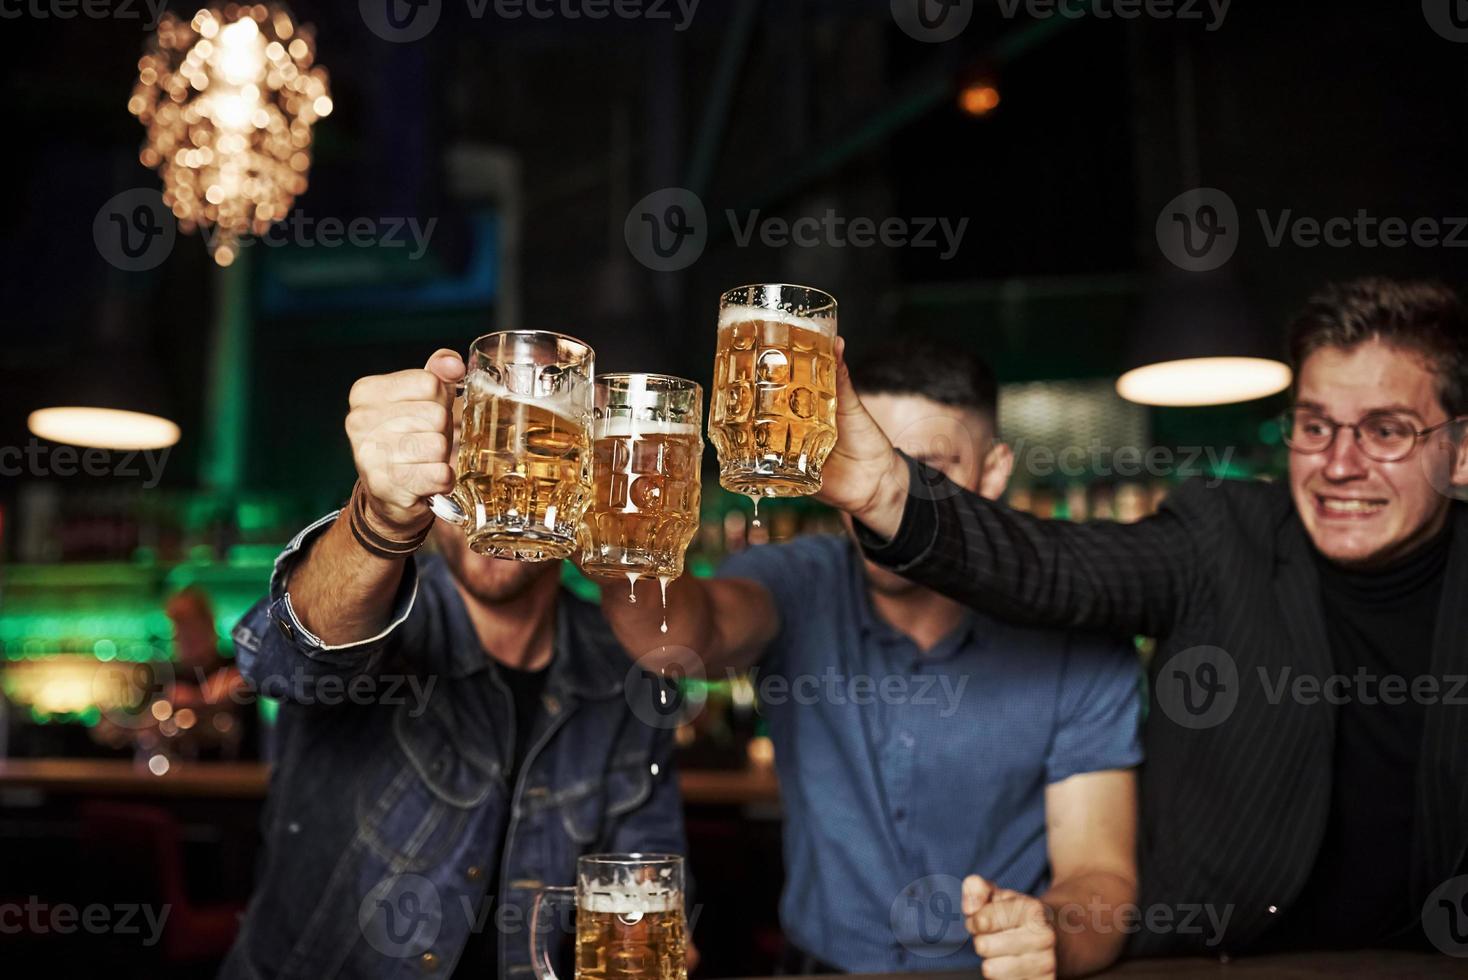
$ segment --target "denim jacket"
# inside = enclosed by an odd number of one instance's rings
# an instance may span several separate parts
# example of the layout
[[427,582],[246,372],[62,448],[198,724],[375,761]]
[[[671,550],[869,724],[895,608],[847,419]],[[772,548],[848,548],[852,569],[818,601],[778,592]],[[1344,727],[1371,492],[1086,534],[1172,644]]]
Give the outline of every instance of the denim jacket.
[[530,977],[529,919],[536,888],[574,884],[575,858],[583,853],[636,851],[685,853],[685,839],[669,727],[658,723],[652,684],[626,682],[632,663],[593,606],[563,591],[558,600],[554,652],[530,748],[514,787],[507,784],[514,735],[510,692],[489,665],[447,568],[435,555],[409,561],[388,627],[376,637],[350,645],[326,646],[298,620],[286,589],[290,569],[335,513],[304,529],[277,560],[268,596],[247,613],[235,630],[240,667],[261,694],[281,699],[270,792],[263,818],[264,851],[254,893],[222,977],[402,977],[451,974],[472,928],[498,929],[500,977]]

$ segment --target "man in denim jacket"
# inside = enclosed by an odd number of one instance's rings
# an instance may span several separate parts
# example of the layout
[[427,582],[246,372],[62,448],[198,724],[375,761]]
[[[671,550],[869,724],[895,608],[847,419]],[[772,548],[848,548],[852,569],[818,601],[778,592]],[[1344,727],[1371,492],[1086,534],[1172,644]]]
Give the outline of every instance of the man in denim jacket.
[[452,385],[465,371],[456,353],[439,351],[426,368],[361,379],[354,385],[346,424],[360,481],[349,505],[303,530],[276,562],[268,596],[243,618],[235,633],[241,667],[259,692],[282,700],[260,878],[223,977],[531,977],[529,913],[538,887],[574,884],[576,856],[596,852],[684,852],[685,842],[669,729],[661,724],[649,684],[624,684],[631,663],[594,608],[559,587],[559,564],[500,561],[469,553],[461,534],[444,527],[434,533],[441,557],[413,555],[433,522],[423,499],[451,488]]

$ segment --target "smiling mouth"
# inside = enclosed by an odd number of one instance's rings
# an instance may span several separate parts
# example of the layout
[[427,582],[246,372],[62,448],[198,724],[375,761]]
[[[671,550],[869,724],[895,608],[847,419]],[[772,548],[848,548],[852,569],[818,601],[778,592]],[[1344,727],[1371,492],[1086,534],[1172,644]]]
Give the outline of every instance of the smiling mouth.
[[1373,516],[1386,508],[1388,502],[1379,499],[1336,497],[1315,494],[1316,510],[1319,515],[1326,518],[1359,519]]

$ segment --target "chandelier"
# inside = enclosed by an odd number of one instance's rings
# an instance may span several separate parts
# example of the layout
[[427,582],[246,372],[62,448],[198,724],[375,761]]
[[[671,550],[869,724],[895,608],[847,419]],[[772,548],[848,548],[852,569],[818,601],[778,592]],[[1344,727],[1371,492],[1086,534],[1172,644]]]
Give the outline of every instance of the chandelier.
[[157,169],[163,179],[163,198],[185,231],[213,227],[206,240],[216,262],[223,267],[234,262],[242,235],[264,233],[272,223],[286,217],[295,197],[306,189],[313,123],[332,111],[326,69],[314,65],[314,32],[309,25],[297,27],[284,9],[275,5],[230,5],[200,9],[189,22],[165,13],[139,64],[138,80],[127,107],[148,130],[139,160],[146,166]]

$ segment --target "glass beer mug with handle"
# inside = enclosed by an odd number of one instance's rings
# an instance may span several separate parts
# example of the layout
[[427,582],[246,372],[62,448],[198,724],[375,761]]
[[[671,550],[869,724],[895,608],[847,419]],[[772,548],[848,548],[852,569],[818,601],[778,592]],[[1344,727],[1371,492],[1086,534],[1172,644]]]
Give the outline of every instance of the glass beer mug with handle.
[[835,343],[837,332],[837,302],[829,294],[804,285],[769,284],[744,286],[726,292],[721,296],[709,431],[720,461],[720,483],[727,489],[755,499],[813,494],[821,488],[821,470],[836,441]]
[[601,374],[595,380],[592,432],[593,492],[584,520],[580,567],[586,574],[601,578],[627,577],[634,589],[639,576],[656,577],[663,586],[683,573],[684,555],[699,526],[701,493],[700,476],[702,452],[702,388],[690,380],[659,374]]
[[459,438],[455,488],[450,496],[435,495],[430,502],[434,515],[465,529],[471,550],[494,557],[535,561],[565,558],[573,553],[590,489],[591,469],[590,432],[594,353],[586,343],[565,335],[541,331],[502,331],[481,336],[471,344],[463,388],[464,406]]
[[679,855],[635,854],[586,855],[578,858],[576,887],[545,887],[535,895],[530,934],[532,962],[539,980],[558,980],[550,955],[556,933],[546,911],[553,905],[574,906],[576,919],[575,980],[686,980],[686,930],[684,896],[684,859]]

